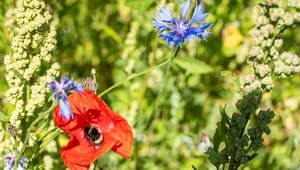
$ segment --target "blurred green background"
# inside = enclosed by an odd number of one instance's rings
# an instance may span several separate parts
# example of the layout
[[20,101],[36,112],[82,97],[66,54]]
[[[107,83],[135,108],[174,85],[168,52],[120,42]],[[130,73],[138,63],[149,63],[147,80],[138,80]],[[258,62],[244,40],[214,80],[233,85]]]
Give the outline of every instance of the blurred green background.
[[[198,40],[188,44],[181,49],[178,56],[173,62],[169,70],[165,67],[154,70],[146,75],[133,80],[103,96],[104,100],[117,112],[126,118],[134,130],[135,141],[131,160],[126,160],[111,151],[97,161],[97,169],[138,169],[152,170],[169,169],[192,169],[192,165],[200,169],[215,169],[209,162],[207,157],[198,147],[201,142],[201,135],[206,134],[212,138],[217,123],[220,118],[218,108],[226,104],[228,112],[235,110],[235,103],[240,96],[236,93],[233,81],[230,77],[222,77],[220,72],[229,70],[240,76],[245,75],[251,71],[246,61],[247,53],[252,42],[247,33],[254,25],[259,0],[202,0],[206,12],[210,14],[205,21],[214,24],[209,30],[213,33],[207,38],[207,42]],[[57,47],[53,55],[62,66],[62,75],[71,77],[78,81],[91,76],[91,69],[95,67],[99,93],[117,82],[126,78],[131,74],[154,66],[168,59],[176,50],[170,49],[166,42],[157,38],[158,32],[153,29],[153,24],[151,20],[160,6],[167,4],[174,12],[174,16],[179,16],[180,8],[177,0],[108,0],[46,0],[47,9],[53,16],[53,23],[57,29]],[[263,107],[274,109],[276,116],[271,126],[272,134],[265,137],[264,146],[259,152],[259,156],[248,164],[244,169],[295,169],[300,166],[300,119],[299,115],[300,87],[299,74],[293,78],[276,81],[274,90],[264,96]],[[9,12],[15,5],[13,0],[0,0],[0,106],[4,112],[8,112],[8,104],[5,98],[5,92],[8,88],[5,79],[5,67],[3,63],[4,56],[10,53],[10,43],[12,38],[6,25]],[[59,149],[68,141],[66,135],[62,135],[57,138],[56,143],[59,147],[57,152],[46,152],[41,161],[48,162],[47,168],[64,167],[60,157]],[[299,30],[290,30],[284,35],[285,43],[284,48],[299,53]],[[47,160],[52,159],[52,166]],[[192,0],[194,6],[196,0]]]

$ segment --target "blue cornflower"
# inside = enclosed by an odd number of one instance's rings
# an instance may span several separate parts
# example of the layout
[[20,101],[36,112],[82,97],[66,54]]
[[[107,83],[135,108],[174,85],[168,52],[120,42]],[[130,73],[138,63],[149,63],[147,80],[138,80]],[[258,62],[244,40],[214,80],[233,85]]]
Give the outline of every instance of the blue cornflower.
[[[190,40],[196,39],[197,37],[205,41],[205,37],[211,33],[205,30],[212,25],[208,23],[203,23],[203,20],[209,15],[206,13],[204,13],[204,8],[201,2],[199,5],[197,2],[192,18],[188,20],[185,19],[188,12],[191,6],[190,0],[188,0],[184,3],[180,1],[181,8],[180,19],[174,18],[168,6],[162,7],[160,11],[156,14],[157,16],[153,18],[154,26],[161,34],[158,36],[164,39],[169,43],[170,47],[177,46],[182,47],[182,42],[186,42]],[[167,33],[162,33],[165,31],[171,31]]]
[[67,120],[73,119],[74,117],[73,113],[70,107],[69,102],[67,95],[67,93],[70,93],[74,91],[84,91],[82,85],[75,82],[66,77],[63,77],[60,82],[61,83],[57,82],[54,78],[52,78],[52,82],[46,84],[54,93],[54,98],[58,100],[60,107],[60,112],[63,118],[64,118]]
[[[6,158],[7,162],[5,168],[4,166],[4,170],[13,170],[15,165],[15,161],[16,159],[15,155],[8,155],[10,156],[6,156]],[[19,162],[17,168],[17,170],[26,170],[27,168],[27,159],[25,157],[21,156],[20,155]]]

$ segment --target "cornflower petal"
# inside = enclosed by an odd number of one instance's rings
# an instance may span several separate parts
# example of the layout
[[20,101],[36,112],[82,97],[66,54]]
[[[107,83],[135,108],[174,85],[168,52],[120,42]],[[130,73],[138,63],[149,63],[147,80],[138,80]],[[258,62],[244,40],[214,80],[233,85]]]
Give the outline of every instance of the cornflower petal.
[[[7,162],[5,168],[4,166],[4,170],[12,170],[14,169],[16,156],[14,154],[12,155],[6,156],[6,158]],[[17,170],[26,170],[27,168],[27,158],[26,158],[21,155],[19,159],[19,164],[18,162]]]
[[211,32],[206,32],[206,29],[210,27],[212,25],[210,24],[204,24],[201,26],[196,28],[192,27],[187,30],[186,33],[184,37],[185,41],[188,41],[193,40],[197,38],[201,38],[199,39],[204,40],[206,41],[205,36],[209,35],[210,33]]
[[189,21],[189,23],[203,23],[203,20],[209,15],[206,13],[204,13],[204,7],[203,7],[202,3],[198,4],[197,4],[192,17]]
[[181,47],[181,39],[174,35],[177,33],[173,32],[168,32],[170,33],[160,34],[159,37],[160,37],[167,41],[168,42],[170,47],[174,47],[172,46],[179,44]]
[[73,87],[77,90],[75,91],[83,92],[84,90],[83,85],[78,83],[74,82]]
[[207,23],[203,23],[203,20],[209,15],[206,13],[204,13],[204,8],[201,2],[199,5],[197,2],[192,18],[188,20],[185,19],[188,12],[191,6],[190,0],[186,0],[185,3],[180,0],[181,10],[180,15],[180,19],[174,18],[173,17],[171,12],[167,6],[162,8],[161,9],[152,20],[155,25],[154,27],[161,33],[159,37],[167,41],[170,47],[177,46],[182,47],[182,43],[198,38],[205,41],[205,36],[211,34],[205,30],[212,25]]
[[62,118],[65,118],[67,120],[74,119],[74,116],[72,111],[70,107],[68,99],[59,99],[60,111]]
[[67,77],[63,77],[59,83],[55,78],[52,78],[52,82],[50,82],[46,84],[54,94],[55,99],[58,100],[60,107],[60,114],[62,118],[67,120],[74,119],[74,116],[69,104],[67,93],[71,93],[75,91],[81,92],[85,91],[84,90],[82,85],[75,82]]
[[167,22],[171,22],[173,20],[173,16],[169,8],[167,7],[169,6],[164,6],[166,7],[162,7],[160,12],[157,12],[157,15],[162,21]]
[[157,18],[153,18],[152,21],[153,21],[155,25],[154,28],[158,29],[160,33],[161,32],[162,32],[168,29],[170,29],[169,25],[165,22]]
[[70,89],[72,86],[73,85],[73,81],[72,81],[67,77],[62,77],[61,80],[60,84],[63,89],[66,90]]
[[191,4],[190,0],[187,0],[186,3],[182,3],[184,2],[180,1],[181,8],[180,19],[183,20],[184,20],[191,6]]

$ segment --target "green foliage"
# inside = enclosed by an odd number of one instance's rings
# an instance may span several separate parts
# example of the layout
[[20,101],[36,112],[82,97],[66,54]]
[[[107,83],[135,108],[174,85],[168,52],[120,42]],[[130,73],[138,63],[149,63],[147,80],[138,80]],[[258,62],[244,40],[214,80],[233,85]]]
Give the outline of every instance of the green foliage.
[[[260,105],[261,99],[261,91],[254,91],[237,102],[237,107],[240,112],[238,113],[234,112],[230,117],[230,119],[225,110],[225,107],[220,109],[220,113],[222,118],[220,122],[218,122],[216,131],[213,137],[213,147],[209,148],[207,152],[209,159],[214,165],[218,170],[222,166],[224,170],[226,166],[228,170],[237,170],[241,165],[246,163],[256,157],[258,153],[254,152],[262,145],[263,140],[262,136],[264,133],[268,135],[270,134],[269,124],[271,123],[271,119],[276,115],[270,110],[260,110],[256,117],[256,111]],[[254,117],[255,124],[250,124],[251,117]],[[221,147],[222,142],[226,146]]]
[[[97,169],[146,169],[190,169],[194,168],[203,169],[215,169],[210,161],[217,167],[221,168],[225,164],[230,164],[229,159],[232,155],[232,150],[242,148],[241,152],[236,153],[236,164],[245,163],[248,169],[296,169],[300,166],[298,158],[300,157],[300,120],[299,116],[300,102],[300,80],[299,75],[283,81],[277,79],[272,93],[255,98],[251,97],[239,101],[236,107],[235,104],[240,95],[235,92],[240,86],[239,77],[250,72],[250,68],[246,62],[251,40],[248,36],[248,32],[253,26],[258,1],[239,0],[235,1],[225,0],[212,1],[208,0],[202,0],[209,17],[205,20],[215,25],[209,30],[213,33],[207,37],[207,42],[195,41],[183,47],[168,69],[166,66],[153,70],[145,75],[128,81],[102,97],[113,109],[128,120],[134,131],[135,140],[132,158],[127,161],[112,152],[108,152],[95,163]],[[130,0],[46,0],[47,8],[54,17],[52,21],[56,26],[57,32],[57,46],[53,55],[62,66],[62,75],[67,75],[78,81],[91,75],[91,69],[95,68],[99,94],[112,85],[127,78],[131,74],[153,67],[170,58],[173,52],[163,40],[157,38],[158,34],[153,28],[151,19],[159,7],[167,3],[175,11],[179,12],[178,1]],[[52,115],[43,118],[32,131],[43,134],[37,141],[40,152],[39,159],[32,160],[37,169],[56,169],[65,167],[61,161],[59,149],[67,143],[69,137],[55,130],[51,131],[44,131],[51,121]],[[9,123],[7,118],[15,107],[8,104],[5,95],[6,89],[4,56],[10,52],[11,35],[6,23],[10,9],[16,5],[12,0],[0,1],[0,129],[3,134],[7,130]],[[290,49],[299,54],[299,47],[300,29],[293,29],[282,35],[285,40],[284,48]],[[197,148],[201,142],[199,136],[203,133],[208,134],[214,146],[207,151],[209,157]],[[267,108],[272,108],[276,114],[271,123],[272,112],[267,110],[258,110],[255,102],[262,97],[261,105]],[[241,41],[236,41],[236,32],[232,34],[225,34],[231,26],[243,36]],[[247,116],[250,112],[255,121],[247,122]],[[245,124],[249,126],[249,131],[242,131]],[[233,43],[234,47],[228,47],[226,42]],[[271,129],[271,136],[258,134],[268,133]],[[191,0],[193,5],[197,0]],[[3,158],[6,153],[0,153]],[[252,148],[247,152],[250,144]],[[4,164],[1,160],[0,167]]]
[[212,72],[212,67],[201,61],[194,58],[189,57],[185,56],[186,57],[179,57],[175,58],[174,63],[176,64],[187,72],[187,74],[203,74]]

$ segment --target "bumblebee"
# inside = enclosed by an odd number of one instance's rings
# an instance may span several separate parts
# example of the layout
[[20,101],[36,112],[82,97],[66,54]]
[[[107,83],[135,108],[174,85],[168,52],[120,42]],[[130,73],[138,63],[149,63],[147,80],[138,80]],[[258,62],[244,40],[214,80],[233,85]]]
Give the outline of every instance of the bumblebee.
[[103,141],[103,137],[98,131],[95,126],[91,126],[93,127],[85,127],[84,131],[87,137],[87,141],[89,141],[92,145],[96,146],[100,146],[101,145]]

